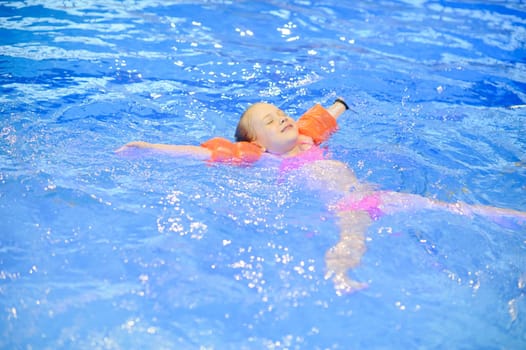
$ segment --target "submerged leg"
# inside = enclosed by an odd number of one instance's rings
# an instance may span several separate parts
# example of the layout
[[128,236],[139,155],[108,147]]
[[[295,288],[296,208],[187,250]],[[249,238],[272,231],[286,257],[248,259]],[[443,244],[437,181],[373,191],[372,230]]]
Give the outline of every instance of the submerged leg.
[[366,211],[341,211],[337,213],[340,230],[340,240],[326,252],[325,259],[327,271],[325,278],[327,279],[332,278],[337,294],[340,295],[358,290],[367,287],[367,284],[358,282],[351,279],[348,275],[349,270],[359,265],[360,261],[366,250],[365,239],[365,233],[372,220]]
[[463,202],[451,203],[444,202],[413,194],[382,191],[380,193],[381,203],[380,208],[384,213],[389,214],[397,212],[422,210],[426,209],[435,210],[442,210],[459,215],[471,216],[478,215],[486,217],[498,223],[502,223],[507,219],[515,220],[518,225],[526,225],[526,212],[523,212],[515,210],[482,205],[471,205]]

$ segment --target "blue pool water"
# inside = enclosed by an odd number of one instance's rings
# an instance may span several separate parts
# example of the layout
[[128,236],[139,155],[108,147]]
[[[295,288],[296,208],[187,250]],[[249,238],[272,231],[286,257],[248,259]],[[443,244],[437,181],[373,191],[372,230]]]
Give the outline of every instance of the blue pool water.
[[340,131],[326,144],[334,158],[349,164],[361,180],[378,184],[381,189],[409,192],[452,202],[463,201],[526,211],[526,79],[526,9],[522,1],[258,1],[0,1],[0,349],[526,349],[526,228],[517,224],[500,225],[481,217],[466,218],[440,212],[405,213],[381,218],[367,230],[367,252],[352,277],[370,284],[366,290],[338,297],[331,282],[324,279],[324,254],[339,238],[334,219],[314,192],[277,182],[275,170],[261,165],[250,167],[208,166],[201,162],[163,157],[121,157],[114,150],[130,140],[195,144],[217,135],[232,136],[240,114],[249,103],[265,99],[297,117],[314,103],[330,104],[336,96],[344,96],[354,109],[341,119]]

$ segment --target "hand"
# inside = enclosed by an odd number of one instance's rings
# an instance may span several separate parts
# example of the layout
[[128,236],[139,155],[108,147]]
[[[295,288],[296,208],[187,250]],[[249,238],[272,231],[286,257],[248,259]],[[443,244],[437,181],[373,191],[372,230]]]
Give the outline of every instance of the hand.
[[115,153],[122,153],[130,150],[134,148],[148,148],[149,144],[148,142],[140,141],[132,141],[134,142],[130,142],[116,150]]

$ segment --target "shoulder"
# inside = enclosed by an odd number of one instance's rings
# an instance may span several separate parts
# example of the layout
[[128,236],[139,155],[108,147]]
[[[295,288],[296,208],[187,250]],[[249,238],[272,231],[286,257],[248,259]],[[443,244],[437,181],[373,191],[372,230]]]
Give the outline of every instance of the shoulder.
[[315,142],[311,136],[300,134],[298,137],[298,142],[299,146],[302,151],[305,151],[309,149],[314,145],[315,145]]

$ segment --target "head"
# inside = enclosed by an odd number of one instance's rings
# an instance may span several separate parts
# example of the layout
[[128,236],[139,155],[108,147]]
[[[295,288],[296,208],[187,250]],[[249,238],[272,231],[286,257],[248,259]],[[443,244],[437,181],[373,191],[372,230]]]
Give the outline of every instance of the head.
[[276,154],[284,154],[292,150],[296,144],[299,135],[297,126],[295,121],[274,105],[263,103],[256,103],[251,106],[242,114],[235,133],[236,141],[243,141],[252,142],[258,145],[268,152]]

